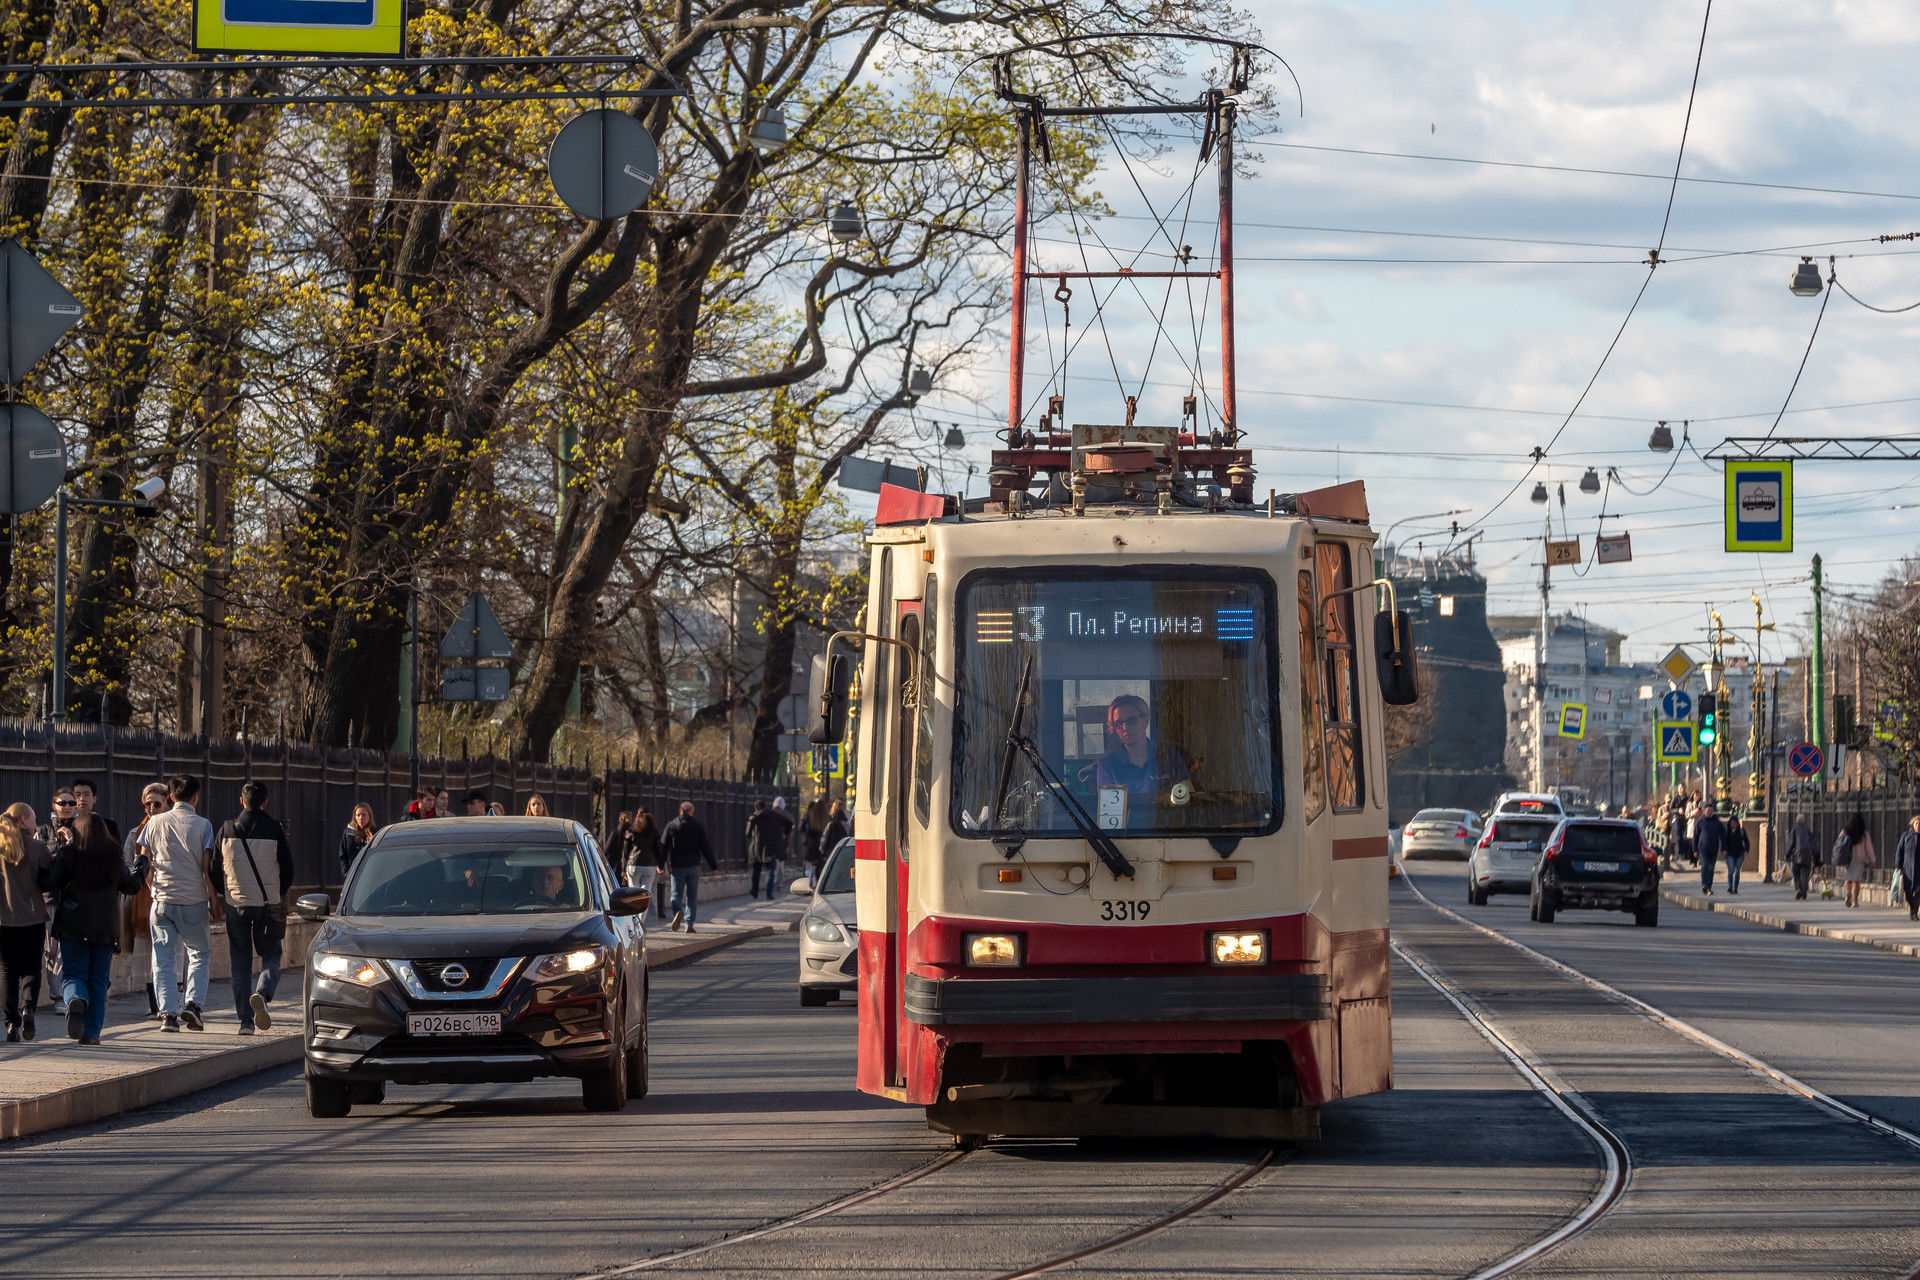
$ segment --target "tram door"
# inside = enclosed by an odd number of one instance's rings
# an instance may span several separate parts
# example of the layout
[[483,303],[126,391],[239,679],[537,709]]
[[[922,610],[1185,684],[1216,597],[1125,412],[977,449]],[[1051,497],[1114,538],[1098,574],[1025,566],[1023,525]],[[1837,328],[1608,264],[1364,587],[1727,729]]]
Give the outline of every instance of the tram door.
[[[891,674],[886,745],[886,839],[895,890],[896,941],[891,979],[894,1007],[892,1021],[897,1041],[890,1048],[892,1084],[905,1085],[912,1042],[912,1025],[905,1016],[904,1001],[910,931],[910,885],[909,818],[915,734],[915,711],[907,699],[917,662],[900,660]],[[898,601],[893,635],[917,655],[921,648],[921,600]]]

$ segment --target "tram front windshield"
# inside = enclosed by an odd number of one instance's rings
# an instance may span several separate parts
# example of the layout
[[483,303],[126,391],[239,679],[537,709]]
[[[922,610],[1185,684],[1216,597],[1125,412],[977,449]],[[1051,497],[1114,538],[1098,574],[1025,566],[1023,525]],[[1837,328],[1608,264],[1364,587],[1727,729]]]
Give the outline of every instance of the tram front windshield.
[[[1276,684],[1271,580],[1260,573],[1165,567],[1146,572],[975,574],[963,582],[957,607],[958,654],[952,824],[960,834],[1078,837],[1083,833],[1063,790],[1099,829],[1125,834],[1251,834],[1276,829],[1280,818],[1275,711]],[[1028,693],[1015,730],[1035,751],[1014,751],[999,811],[994,810],[1023,676]]]

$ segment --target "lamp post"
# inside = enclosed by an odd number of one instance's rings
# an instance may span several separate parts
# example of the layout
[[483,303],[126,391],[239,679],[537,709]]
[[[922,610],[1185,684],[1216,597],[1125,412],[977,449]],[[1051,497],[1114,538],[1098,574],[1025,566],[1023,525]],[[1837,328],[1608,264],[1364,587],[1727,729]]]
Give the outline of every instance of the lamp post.
[[135,499],[128,500],[70,497],[63,485],[55,494],[56,517],[55,522],[56,559],[54,588],[53,653],[49,706],[50,718],[57,720],[65,717],[66,586],[68,551],[67,510],[70,505],[92,510],[130,510],[137,516],[157,515],[157,503],[166,491],[165,480],[159,477],[150,477],[134,487]]
[[1415,521],[1443,518],[1465,513],[1470,509],[1451,509],[1445,511],[1405,517],[1390,524],[1377,542],[1374,560],[1374,573],[1376,578],[1384,576],[1384,561],[1382,550],[1388,543],[1393,531],[1401,525]]

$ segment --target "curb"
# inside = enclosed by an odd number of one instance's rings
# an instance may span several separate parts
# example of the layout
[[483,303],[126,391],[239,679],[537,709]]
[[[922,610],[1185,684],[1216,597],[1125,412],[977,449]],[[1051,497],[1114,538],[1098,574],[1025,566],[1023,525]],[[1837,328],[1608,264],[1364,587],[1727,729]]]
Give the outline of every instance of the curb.
[[49,1094],[0,1103],[0,1141],[91,1122],[175,1098],[257,1072],[299,1061],[302,1051],[302,1036],[290,1035],[229,1050],[220,1051],[187,1061],[149,1068],[145,1071],[75,1086]]
[[1664,888],[1661,892],[1663,898],[1685,909],[1722,913],[1753,923],[1777,929],[1787,933],[1819,937],[1869,946],[1911,957],[1920,957],[1920,944],[1895,942],[1859,934],[1847,929],[1795,921],[1754,909],[1721,902],[1705,902]]
[[[0,1102],[0,1142],[88,1123],[170,1100],[264,1070],[300,1062],[304,1043],[301,1035],[290,1035],[122,1076],[113,1077],[30,1098]],[[649,971],[676,968],[723,949],[775,933],[773,925],[761,925],[696,941],[653,964],[650,956]]]

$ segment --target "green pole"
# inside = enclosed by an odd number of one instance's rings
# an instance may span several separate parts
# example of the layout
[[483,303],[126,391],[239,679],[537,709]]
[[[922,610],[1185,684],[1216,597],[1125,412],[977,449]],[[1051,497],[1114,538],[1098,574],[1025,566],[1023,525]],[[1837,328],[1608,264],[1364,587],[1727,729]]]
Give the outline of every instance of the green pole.
[[1816,553],[1812,558],[1812,588],[1813,594],[1811,672],[1811,705],[1809,713],[1813,742],[1824,749],[1827,743],[1825,722],[1826,672],[1823,638],[1822,571],[1821,557]]

